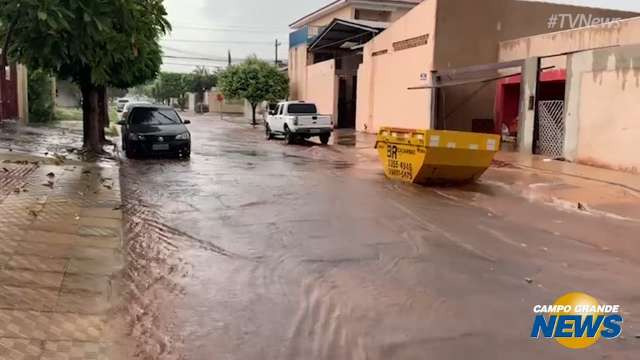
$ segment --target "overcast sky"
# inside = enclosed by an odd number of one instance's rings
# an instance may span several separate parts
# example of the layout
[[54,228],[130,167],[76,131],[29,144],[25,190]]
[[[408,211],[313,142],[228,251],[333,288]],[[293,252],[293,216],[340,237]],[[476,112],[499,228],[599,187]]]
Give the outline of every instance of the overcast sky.
[[[164,0],[174,30],[162,42],[166,57],[163,69],[167,71],[190,72],[197,65],[204,65],[213,70],[218,66],[226,65],[227,52],[231,51],[233,61],[240,61],[252,54],[264,59],[273,61],[275,56],[275,40],[282,42],[279,53],[279,58],[286,58],[288,53],[288,24],[308,13],[332,1],[329,0],[177,0]],[[640,12],[640,1],[634,0],[560,0],[552,2],[599,7],[606,7]],[[217,62],[201,60],[202,58],[219,60]]]

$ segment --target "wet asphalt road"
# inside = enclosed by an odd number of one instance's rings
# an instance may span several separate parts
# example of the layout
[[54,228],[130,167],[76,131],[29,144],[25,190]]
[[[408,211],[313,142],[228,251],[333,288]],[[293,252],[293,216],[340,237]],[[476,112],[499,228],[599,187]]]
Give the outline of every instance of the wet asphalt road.
[[[166,159],[122,160],[121,181],[125,203],[128,263],[126,272],[133,356],[146,359],[627,359],[636,359],[640,351],[640,305],[638,224],[562,211],[525,201],[497,185],[478,184],[461,189],[433,189],[387,181],[368,146],[352,146],[354,137],[340,137],[340,144],[286,146],[280,141],[266,142],[260,129],[212,118],[193,119],[193,158],[189,161]],[[625,315],[624,336],[616,341],[602,341],[587,351],[566,350],[553,341],[530,340],[533,305],[553,303],[556,298],[571,291],[584,291],[609,303],[621,304]]]

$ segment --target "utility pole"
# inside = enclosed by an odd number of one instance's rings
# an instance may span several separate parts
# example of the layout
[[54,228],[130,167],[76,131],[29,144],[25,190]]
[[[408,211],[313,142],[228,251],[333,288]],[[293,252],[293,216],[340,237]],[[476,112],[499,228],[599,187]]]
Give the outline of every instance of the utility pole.
[[279,42],[277,38],[275,41],[275,62],[276,68],[278,65],[278,49],[280,45],[282,45],[283,44]]
[[230,50],[228,50],[228,67],[231,67],[232,65],[232,58]]

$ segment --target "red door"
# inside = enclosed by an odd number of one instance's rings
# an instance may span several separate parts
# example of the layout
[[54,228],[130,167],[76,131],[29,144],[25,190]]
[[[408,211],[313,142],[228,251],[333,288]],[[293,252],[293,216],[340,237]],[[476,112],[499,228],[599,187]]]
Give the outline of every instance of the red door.
[[9,119],[18,117],[17,75],[17,67],[14,65],[3,68],[0,67],[0,119]]

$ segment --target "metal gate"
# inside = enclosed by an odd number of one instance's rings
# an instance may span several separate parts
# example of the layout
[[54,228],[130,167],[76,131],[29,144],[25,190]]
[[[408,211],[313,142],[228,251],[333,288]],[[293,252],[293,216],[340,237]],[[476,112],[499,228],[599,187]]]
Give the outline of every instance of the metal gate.
[[538,154],[556,158],[560,158],[564,156],[565,125],[564,118],[564,100],[550,100],[548,101],[538,101],[538,138],[536,152]]
[[0,65],[0,120],[5,119],[17,118],[18,114],[17,83],[17,67],[14,65],[3,68]]

